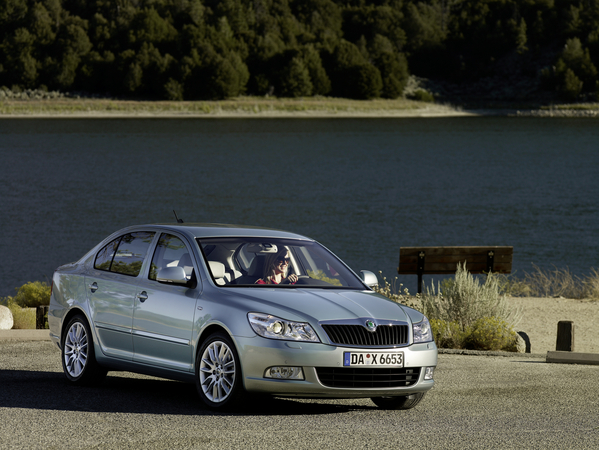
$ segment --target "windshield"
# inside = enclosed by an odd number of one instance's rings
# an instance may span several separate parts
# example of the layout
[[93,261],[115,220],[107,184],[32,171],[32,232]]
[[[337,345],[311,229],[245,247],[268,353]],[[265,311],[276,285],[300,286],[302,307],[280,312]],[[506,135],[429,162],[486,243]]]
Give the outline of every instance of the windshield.
[[333,254],[316,242],[303,240],[242,237],[244,238],[204,238],[198,240],[215,283],[220,286],[236,287],[240,286],[263,287],[305,287],[365,289],[364,284]]

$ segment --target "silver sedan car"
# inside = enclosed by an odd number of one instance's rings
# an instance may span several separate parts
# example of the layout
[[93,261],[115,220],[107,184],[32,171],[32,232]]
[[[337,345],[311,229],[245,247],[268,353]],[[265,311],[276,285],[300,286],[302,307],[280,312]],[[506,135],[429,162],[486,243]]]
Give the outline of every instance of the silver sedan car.
[[59,267],[54,274],[48,319],[51,337],[60,350],[65,376],[74,384],[91,384],[101,382],[109,370],[129,371],[195,383],[201,400],[212,409],[233,407],[248,394],[311,398],[368,398],[385,410],[413,408],[434,385],[433,375],[437,362],[437,351],[428,320],[422,313],[387,299],[369,288],[378,282],[373,272],[362,271],[360,278],[347,265],[319,243],[304,236],[276,230],[227,225],[177,223],[135,226],[113,233],[76,262]]

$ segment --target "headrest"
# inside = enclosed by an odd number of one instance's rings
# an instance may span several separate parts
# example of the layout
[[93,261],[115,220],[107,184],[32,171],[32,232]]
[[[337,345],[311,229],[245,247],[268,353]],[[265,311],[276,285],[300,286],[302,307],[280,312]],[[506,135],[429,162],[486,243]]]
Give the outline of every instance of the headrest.
[[224,278],[225,274],[225,266],[223,263],[215,261],[209,261],[209,263],[210,269],[215,279]]
[[184,253],[179,260],[178,265],[180,267],[189,266],[193,266],[189,253]]
[[261,277],[263,274],[264,268],[265,256],[263,255],[256,254],[255,258],[252,261],[248,270],[248,275],[251,276]]

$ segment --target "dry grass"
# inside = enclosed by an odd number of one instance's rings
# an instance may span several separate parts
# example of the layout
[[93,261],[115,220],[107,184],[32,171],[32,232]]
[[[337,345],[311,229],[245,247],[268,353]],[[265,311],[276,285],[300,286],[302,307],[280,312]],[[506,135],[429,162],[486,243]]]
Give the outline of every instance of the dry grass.
[[502,291],[511,296],[530,297],[560,297],[576,299],[599,299],[599,270],[592,268],[590,274],[582,277],[577,276],[572,274],[568,268],[562,269],[555,267],[552,269],[542,269],[533,264],[533,271],[530,273],[525,273],[523,278],[519,279],[512,277],[501,277],[501,284]]
[[218,101],[146,101],[78,98],[42,99],[19,100],[13,99],[0,101],[0,115],[73,115],[138,115],[215,116],[238,115],[256,116],[276,114],[339,115],[344,114],[389,115],[422,111],[445,113],[457,112],[453,107],[438,105],[401,98],[397,99],[354,100],[337,98],[319,97],[281,99],[269,97],[239,97],[233,99]]
[[7,305],[12,314],[13,318],[13,329],[36,329],[36,308],[23,308],[21,307],[13,301],[9,301]]

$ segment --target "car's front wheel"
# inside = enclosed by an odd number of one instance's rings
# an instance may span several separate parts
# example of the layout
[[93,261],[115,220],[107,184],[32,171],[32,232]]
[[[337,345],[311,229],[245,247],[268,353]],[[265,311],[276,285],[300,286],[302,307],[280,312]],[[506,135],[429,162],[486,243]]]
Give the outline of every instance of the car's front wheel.
[[380,408],[387,410],[405,410],[410,409],[414,407],[421,401],[425,394],[424,392],[421,392],[406,396],[392,397],[375,397],[370,399]]
[[244,391],[242,380],[241,366],[234,345],[229,337],[222,333],[215,333],[203,342],[196,359],[196,384],[199,395],[205,404],[212,408],[229,408],[239,403]]
[[64,333],[61,350],[63,370],[68,380],[74,384],[87,385],[95,384],[101,382],[106,376],[107,370],[99,365],[95,358],[93,338],[87,322],[84,317],[80,315],[75,315],[69,322]]

